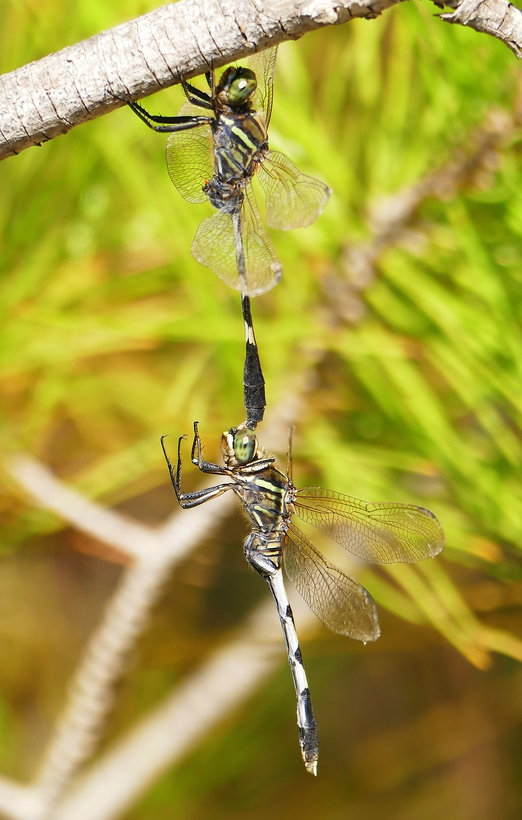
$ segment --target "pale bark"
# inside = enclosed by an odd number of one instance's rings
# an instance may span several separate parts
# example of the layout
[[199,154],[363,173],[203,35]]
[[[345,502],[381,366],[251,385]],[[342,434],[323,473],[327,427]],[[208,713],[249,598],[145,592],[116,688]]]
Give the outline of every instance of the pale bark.
[[518,59],[522,57],[522,10],[506,0],[461,0],[461,2],[451,0],[445,4],[454,9],[453,13],[441,15],[441,19],[446,22],[462,25],[473,28],[477,31],[491,35],[503,41],[513,52]]
[[[94,36],[13,71],[0,78],[0,159],[16,154],[28,147],[40,144],[121,105],[112,94],[136,99],[206,71],[211,64],[218,67],[240,57],[286,40],[298,38],[308,31],[325,26],[343,23],[355,18],[373,18],[402,0],[226,0],[180,0]],[[500,38],[519,56],[522,52],[522,11],[504,0],[462,0],[451,15],[441,15],[443,20],[470,26]]]
[[136,99],[206,71],[213,65],[217,67],[252,52],[289,39],[296,39],[309,30],[346,21],[353,17],[373,17],[400,0],[250,0],[180,0],[180,3],[166,5],[4,75],[0,81],[0,159],[15,154],[32,145],[40,144],[121,105],[112,94]]

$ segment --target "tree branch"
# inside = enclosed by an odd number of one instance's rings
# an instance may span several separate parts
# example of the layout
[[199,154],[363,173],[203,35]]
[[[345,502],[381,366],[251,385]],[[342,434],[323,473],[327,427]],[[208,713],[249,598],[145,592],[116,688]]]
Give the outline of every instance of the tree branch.
[[[284,660],[272,601],[266,600],[251,612],[244,627],[224,645],[219,648],[197,669],[120,739],[114,743],[73,783],[54,810],[53,820],[110,820],[124,815],[168,767],[172,767],[190,753],[217,724],[233,712],[258,689]],[[303,602],[293,600],[292,605],[296,611],[301,635],[310,635],[318,628],[317,621]]]
[[122,105],[111,93],[135,99],[179,82],[181,77],[189,78],[204,73],[212,65],[218,67],[242,56],[286,40],[300,38],[306,31],[343,22],[355,17],[372,18],[401,0],[259,0],[182,0],[175,4],[169,4],[4,75],[0,81],[0,159],[16,154],[30,146],[40,144],[68,131],[74,127]]
[[[13,71],[0,78],[0,159],[16,154],[28,147],[41,144],[121,105],[112,94],[136,99],[206,71],[210,64],[218,67],[242,56],[289,39],[297,39],[308,31],[328,25],[340,24],[355,18],[371,19],[402,0],[226,0],[182,0],[175,4],[169,4]],[[520,58],[522,51],[522,11],[505,0],[451,0],[452,14],[440,15],[444,21],[466,25],[499,38]]]
[[440,19],[446,22],[463,25],[473,28],[477,31],[489,34],[503,41],[513,52],[518,59],[522,58],[522,10],[518,8],[506,0],[464,0],[460,1],[450,0],[446,4],[454,9],[454,13],[440,15]]

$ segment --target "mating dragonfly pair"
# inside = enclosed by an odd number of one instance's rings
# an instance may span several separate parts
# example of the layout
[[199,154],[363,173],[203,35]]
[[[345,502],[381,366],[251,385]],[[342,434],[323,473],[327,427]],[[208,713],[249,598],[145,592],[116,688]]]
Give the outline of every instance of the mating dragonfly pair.
[[167,165],[170,177],[182,196],[191,203],[210,202],[216,211],[200,223],[192,244],[192,253],[200,263],[210,268],[229,285],[241,292],[246,341],[244,391],[248,425],[254,427],[263,417],[265,404],[264,383],[252,320],[249,297],[264,293],[276,284],[281,276],[281,266],[259,214],[252,183],[256,176],[265,195],[266,221],[273,228],[286,230],[309,225],[322,213],[331,192],[326,184],[300,172],[286,156],[268,148],[268,130],[272,109],[276,47],[248,58],[246,67],[230,67],[224,71],[216,86],[213,71],[206,73],[210,94],[183,80],[182,84],[187,100],[176,117],[151,115],[139,103],[127,101],[136,115],[154,131],[170,133],[166,150]]
[[[317,728],[292,612],[283,583],[282,567],[313,612],[333,631],[365,642],[377,639],[380,633],[376,606],[366,589],[323,558],[294,521],[294,516],[319,529],[342,547],[362,559],[381,564],[398,561],[410,562],[437,555],[443,548],[443,532],[435,515],[421,507],[405,504],[369,503],[318,487],[297,490],[292,480],[290,459],[286,475],[260,450],[253,427],[263,418],[264,387],[250,311],[249,296],[267,291],[281,277],[281,267],[260,219],[251,184],[256,172],[265,193],[268,225],[284,229],[308,225],[322,212],[330,193],[326,185],[299,172],[285,156],[268,150],[267,130],[271,112],[275,48],[251,58],[247,68],[227,68],[215,87],[213,72],[207,73],[210,95],[183,81],[188,100],[177,117],[151,116],[137,102],[128,104],[153,131],[172,132],[167,144],[167,162],[171,180],[190,203],[209,200],[217,211],[199,225],[192,247],[195,257],[241,293],[247,341],[244,382],[247,422],[222,434],[223,466],[205,461],[196,422],[190,460],[203,472],[227,478],[227,482],[187,494],[181,490],[181,436],[176,469],[171,465],[162,437],[162,446],[177,499],[183,508],[195,507],[230,490],[238,496],[249,518],[251,531],[244,544],[247,561],[269,584],[281,623],[297,698],[297,719],[301,750],[306,770],[317,774],[318,750]],[[202,116],[201,108],[212,112],[212,116]]]

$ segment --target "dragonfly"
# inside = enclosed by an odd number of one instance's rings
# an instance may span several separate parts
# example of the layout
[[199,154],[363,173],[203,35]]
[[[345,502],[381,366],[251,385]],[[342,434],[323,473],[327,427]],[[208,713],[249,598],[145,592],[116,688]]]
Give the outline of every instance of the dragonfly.
[[267,224],[273,228],[286,230],[310,225],[322,212],[332,191],[326,184],[299,171],[285,155],[268,149],[268,132],[273,100],[273,78],[278,48],[274,47],[249,57],[245,66],[229,66],[221,75],[216,85],[214,70],[205,73],[210,93],[201,90],[183,79],[181,83],[187,99],[177,116],[151,115],[137,102],[125,100],[137,116],[153,131],[170,133],[166,149],[167,168],[171,179],[181,195],[191,203],[210,202],[216,211],[200,223],[192,244],[192,253],[199,262],[213,270],[226,283],[241,292],[246,339],[246,360],[244,385],[247,424],[254,426],[262,419],[265,405],[264,384],[248,297],[264,293],[280,281],[282,269],[267,232],[261,220],[252,185],[255,175],[265,195]]
[[251,530],[244,543],[245,560],[267,581],[275,602],[286,645],[297,701],[297,720],[301,753],[307,771],[316,776],[319,750],[317,726],[293,615],[284,584],[282,569],[313,612],[332,631],[365,642],[376,640],[380,634],[378,614],[373,598],[364,587],[325,559],[300,528],[296,518],[316,528],[353,555],[373,563],[412,562],[436,556],[444,547],[443,530],[436,516],[424,507],[398,503],[370,503],[336,492],[316,487],[297,489],[292,480],[290,447],[286,474],[275,466],[275,459],[260,448],[254,430],[241,426],[224,431],[221,442],[223,466],[204,460],[198,422],[194,422],[194,434],[190,460],[202,472],[230,479],[211,487],[186,493],[181,490],[181,445],[184,435],[178,439],[177,466],[175,471],[166,450],[163,435],[161,443],[175,494],[182,508],[193,508],[231,490],[237,495],[248,517]]

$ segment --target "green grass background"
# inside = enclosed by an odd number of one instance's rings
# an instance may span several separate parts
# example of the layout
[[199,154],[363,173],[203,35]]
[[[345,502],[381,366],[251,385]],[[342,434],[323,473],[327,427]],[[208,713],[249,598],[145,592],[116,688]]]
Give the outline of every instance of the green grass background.
[[[281,285],[253,303],[270,408],[288,397],[289,377],[305,368],[311,349],[322,354],[312,390],[296,423],[294,478],[297,484],[316,483],[371,500],[400,500],[424,504],[438,513],[448,542],[443,557],[417,566],[365,571],[364,578],[382,612],[383,638],[365,649],[323,631],[304,647],[322,736],[319,781],[304,777],[297,749],[291,684],[285,663],[263,693],[219,727],[175,773],[168,773],[127,818],[200,818],[288,816],[341,818],[505,818],[517,816],[521,805],[517,730],[520,726],[520,613],[522,341],[522,150],[520,65],[500,42],[466,29],[442,25],[427,2],[398,6],[374,21],[327,29],[279,48],[271,145],[288,153],[301,169],[327,180],[335,192],[321,220],[305,230],[272,234],[285,271]],[[2,163],[0,170],[0,389],[1,393],[0,470],[11,454],[26,450],[87,496],[149,522],[163,521],[175,505],[158,445],[159,434],[187,432],[199,418],[208,458],[217,458],[220,432],[243,419],[241,379],[243,344],[238,296],[190,256],[190,243],[205,209],[181,200],[165,172],[164,138],[149,131],[127,110],[120,110]],[[0,768],[19,778],[30,777],[63,698],[67,680],[120,570],[88,553],[94,546],[30,503],[6,473],[0,504],[2,524],[0,579]],[[132,663],[109,728],[109,738],[119,734],[222,641],[266,591],[243,565],[243,521],[237,520],[194,554],[172,582]],[[0,37],[1,70],[5,72],[154,7],[147,2],[80,2],[67,14],[56,0],[35,3],[7,0]],[[478,134],[492,115],[506,118],[505,138],[466,179],[422,199],[413,219],[378,250],[372,275],[358,279],[352,254],[375,235],[370,211],[375,201],[412,187],[457,157],[473,158]],[[146,102],[151,112],[176,113],[182,96],[176,87]]]

